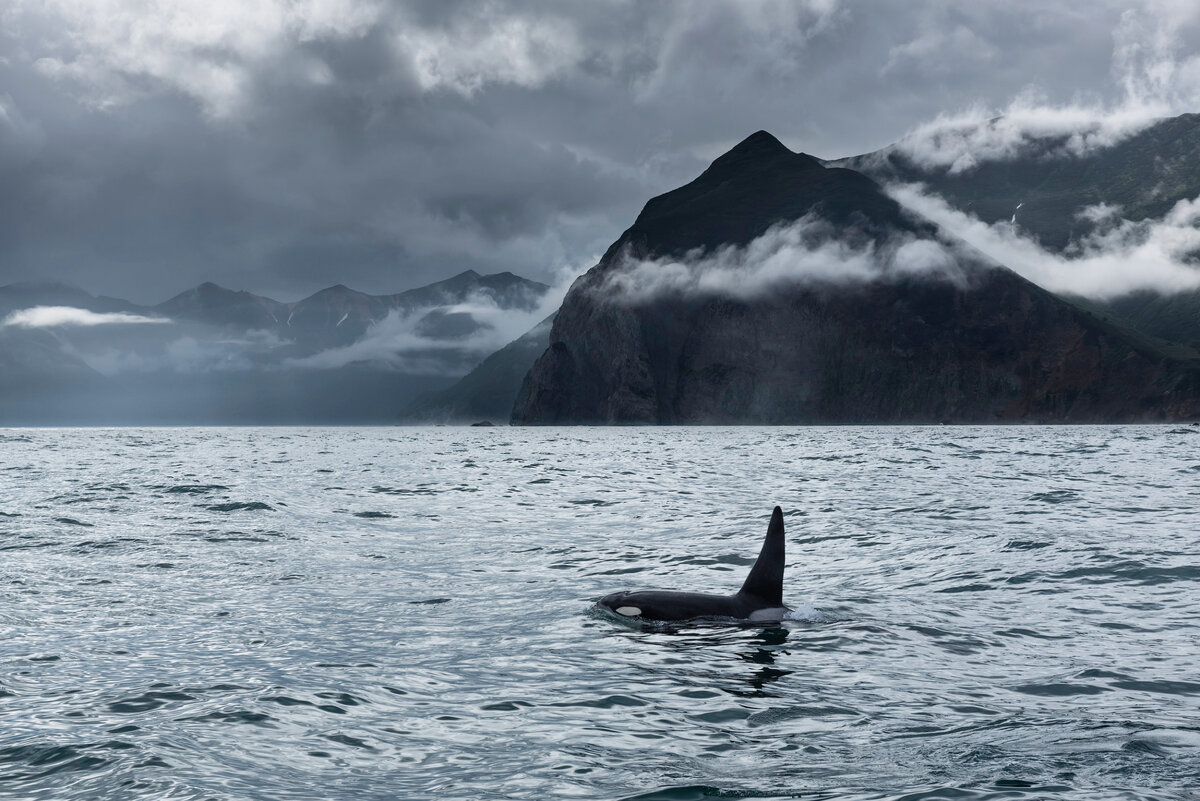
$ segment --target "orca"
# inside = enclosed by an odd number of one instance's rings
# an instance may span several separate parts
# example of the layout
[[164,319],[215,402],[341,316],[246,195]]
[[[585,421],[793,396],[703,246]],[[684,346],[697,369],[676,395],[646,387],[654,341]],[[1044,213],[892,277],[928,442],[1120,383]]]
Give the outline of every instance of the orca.
[[758,558],[738,593],[727,595],[672,591],[624,591],[606,595],[597,602],[600,607],[621,617],[655,621],[681,621],[705,618],[731,619],[745,621],[780,621],[790,610],[783,604],[782,589],[785,561],[785,542],[782,508],[775,506],[766,536]]

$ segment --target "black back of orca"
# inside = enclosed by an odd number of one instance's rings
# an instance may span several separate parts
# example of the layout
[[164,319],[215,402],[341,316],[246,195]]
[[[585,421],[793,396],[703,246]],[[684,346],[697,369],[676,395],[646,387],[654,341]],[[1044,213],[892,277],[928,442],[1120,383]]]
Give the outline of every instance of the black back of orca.
[[782,586],[785,563],[785,543],[783,513],[777,505],[773,511],[767,534],[758,558],[740,590],[732,595],[722,595],[686,592],[656,591],[618,592],[599,599],[598,605],[619,615],[659,621],[679,621],[700,618],[732,618],[742,620],[781,620],[788,610],[782,603]]

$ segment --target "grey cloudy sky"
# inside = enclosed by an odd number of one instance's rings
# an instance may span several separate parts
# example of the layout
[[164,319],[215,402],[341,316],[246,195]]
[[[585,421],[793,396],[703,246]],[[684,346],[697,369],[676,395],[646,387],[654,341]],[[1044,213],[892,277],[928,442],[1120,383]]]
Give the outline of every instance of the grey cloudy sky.
[[204,280],[292,300],[339,281],[368,292],[397,291],[471,268],[484,272],[507,270],[546,281],[586,267],[632,221],[646,199],[693,178],[714,155],[759,128],[769,129],[791,147],[828,158],[882,147],[941,115],[982,117],[1019,106],[1029,119],[1195,111],[1200,78],[1200,3],[989,0],[709,0],[637,3],[620,0],[502,2],[329,0],[39,0],[0,0],[0,281],[57,279],[142,302],[156,302]]

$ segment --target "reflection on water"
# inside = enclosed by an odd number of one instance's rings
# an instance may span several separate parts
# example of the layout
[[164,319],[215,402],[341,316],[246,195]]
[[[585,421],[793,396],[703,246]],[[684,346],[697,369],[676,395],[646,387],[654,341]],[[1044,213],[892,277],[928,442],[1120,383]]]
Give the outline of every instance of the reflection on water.
[[[1189,799],[1200,784],[1200,679],[1196,674],[1196,620],[1200,618],[1199,473],[1193,428],[1166,427],[697,429],[209,429],[0,431],[0,796],[36,799],[450,798]],[[797,611],[771,627],[646,626],[596,612],[593,601],[613,590],[655,588],[731,593],[742,583],[775,503],[787,510],[789,561],[784,600]]]

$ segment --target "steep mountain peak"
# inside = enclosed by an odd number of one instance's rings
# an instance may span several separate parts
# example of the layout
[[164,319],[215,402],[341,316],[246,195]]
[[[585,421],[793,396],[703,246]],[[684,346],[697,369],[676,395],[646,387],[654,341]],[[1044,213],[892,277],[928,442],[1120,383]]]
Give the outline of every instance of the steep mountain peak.
[[343,284],[339,283],[320,290],[299,302],[302,303],[324,298],[351,297],[369,297],[366,294],[350,288]]
[[722,155],[715,159],[705,172],[705,176],[722,176],[756,167],[785,167],[790,170],[824,169],[823,163],[806,154],[795,153],[782,144],[776,137],[764,130],[759,130],[746,138]]
[[[483,277],[473,269],[469,269],[460,273],[427,286],[438,287],[447,290],[455,290],[474,285]],[[425,289],[423,287],[416,290]]]
[[504,290],[511,289],[525,289],[541,293],[549,290],[549,286],[543,283],[522,277],[508,271],[479,276],[478,283],[482,286],[494,289]]
[[233,292],[212,282],[205,282],[193,287],[182,291],[163,302],[158,304],[156,308],[164,308],[175,307],[180,304],[193,302],[197,300],[212,300],[219,296],[225,296],[234,294]]
[[233,294],[233,290],[228,289],[210,281],[206,281],[193,288],[192,292],[200,294]]
[[421,297],[430,292],[459,292],[478,283],[482,276],[474,270],[469,269],[442,280],[399,293],[394,297]]
[[765,130],[759,130],[744,139],[720,157],[714,163],[727,159],[744,158],[767,158],[795,154],[774,136]]
[[791,151],[766,131],[758,131],[721,156],[692,182],[648,201],[632,227],[607,252],[601,266],[612,263],[625,248],[638,257],[682,255],[696,248],[707,251],[726,245],[744,246],[776,224],[794,221],[814,212],[831,224],[885,236],[891,230],[912,230],[913,224],[905,218],[896,202],[885,195],[874,181],[852,170],[828,168],[811,156]]
[[245,290],[232,290],[211,282],[206,282],[185,291],[151,308],[172,318],[179,317],[215,325],[251,329],[268,329],[278,324],[274,312],[282,311],[283,305],[271,299],[255,295]]
[[252,295],[245,290],[233,290],[210,281],[206,281],[190,289],[184,291],[165,302],[169,303],[177,299],[188,297],[202,297],[210,299],[229,298]]

